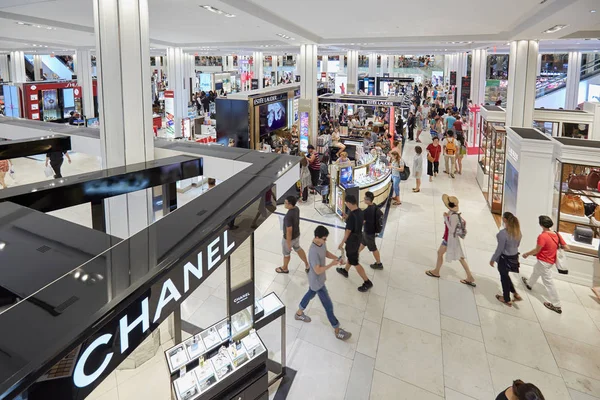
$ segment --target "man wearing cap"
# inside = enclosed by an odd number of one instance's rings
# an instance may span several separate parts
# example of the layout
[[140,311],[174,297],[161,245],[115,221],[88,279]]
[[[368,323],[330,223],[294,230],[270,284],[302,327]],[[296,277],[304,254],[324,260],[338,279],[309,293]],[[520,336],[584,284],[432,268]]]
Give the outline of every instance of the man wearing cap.
[[460,230],[466,232],[466,224],[460,215],[459,208],[459,200],[454,196],[443,194],[442,199],[449,212],[444,213],[444,222],[445,226],[443,239],[437,253],[437,261],[435,269],[426,271],[426,274],[431,277],[440,278],[440,271],[443,263],[444,253],[446,256],[446,261],[450,262],[458,260],[465,270],[467,278],[459,281],[462,283],[474,287],[476,286],[474,278],[467,263],[463,249],[460,236]]

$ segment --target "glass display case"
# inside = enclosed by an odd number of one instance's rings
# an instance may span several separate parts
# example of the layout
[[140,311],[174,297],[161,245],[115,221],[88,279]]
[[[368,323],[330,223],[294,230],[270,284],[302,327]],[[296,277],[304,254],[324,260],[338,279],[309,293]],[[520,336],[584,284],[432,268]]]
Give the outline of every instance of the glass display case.
[[505,124],[487,121],[482,119],[482,123],[480,125],[480,133],[478,162],[485,178],[480,184],[483,192],[487,197],[488,185],[488,181],[487,177],[490,173],[490,164],[492,157],[492,153],[494,149],[494,127],[503,128]]
[[553,205],[554,219],[557,223],[558,231],[569,246],[572,252],[593,256],[597,256],[600,242],[600,166],[583,165],[579,164],[562,163],[559,159],[556,164],[556,170],[554,188]]
[[567,137],[579,139],[588,139],[588,135],[590,130],[589,128],[589,124],[581,123],[573,123],[565,122],[562,124],[562,128],[561,137]]
[[488,205],[493,213],[498,214],[502,213],[505,166],[506,136],[506,130],[501,126],[492,126],[492,134],[488,141],[489,163],[489,175],[490,175],[487,194]]
[[534,119],[533,124],[533,128],[537,129],[541,132],[549,136],[557,136],[558,134],[558,130],[559,126],[558,122],[544,121],[535,121]]

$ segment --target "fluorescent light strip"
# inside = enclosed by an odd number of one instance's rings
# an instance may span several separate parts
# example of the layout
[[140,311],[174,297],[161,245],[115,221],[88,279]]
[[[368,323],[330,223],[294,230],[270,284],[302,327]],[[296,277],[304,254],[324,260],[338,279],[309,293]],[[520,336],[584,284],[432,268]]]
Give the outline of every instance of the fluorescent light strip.
[[556,25],[542,32],[545,33],[554,33],[559,31],[563,29],[569,25]]
[[17,21],[16,24],[23,26],[34,27],[40,29],[52,30],[56,30],[56,28],[55,27],[40,25],[33,24],[20,21]]
[[228,18],[232,18],[237,16],[236,15],[228,13],[225,12],[215,7],[208,5],[200,5],[200,7],[205,9],[206,10],[217,14],[222,15]]

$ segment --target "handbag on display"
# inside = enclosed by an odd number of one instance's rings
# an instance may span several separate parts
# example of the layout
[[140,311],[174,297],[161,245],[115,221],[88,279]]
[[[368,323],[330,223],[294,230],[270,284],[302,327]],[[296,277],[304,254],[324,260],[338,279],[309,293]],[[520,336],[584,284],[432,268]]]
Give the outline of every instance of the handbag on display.
[[568,184],[568,188],[572,190],[586,190],[587,188],[587,176],[585,175],[580,175],[574,174],[569,177]]
[[598,186],[600,182],[600,169],[592,169],[590,173],[588,174],[586,182],[587,184],[588,189],[595,190],[597,190]]
[[574,240],[578,242],[588,244],[592,244],[592,240],[594,235],[593,231],[590,227],[579,225],[575,227],[574,234]]
[[560,207],[560,211],[570,215],[581,216],[585,216],[585,209],[583,200],[581,200],[580,196],[574,195],[566,194],[562,196]]
[[598,221],[600,221],[600,205],[596,206],[593,217]]
[[558,230],[564,233],[571,234],[573,234],[577,225],[578,224],[567,222],[561,221],[558,226]]
[[597,207],[598,206],[594,203],[593,202],[587,203],[584,202],[584,212],[586,217],[588,217],[593,216]]

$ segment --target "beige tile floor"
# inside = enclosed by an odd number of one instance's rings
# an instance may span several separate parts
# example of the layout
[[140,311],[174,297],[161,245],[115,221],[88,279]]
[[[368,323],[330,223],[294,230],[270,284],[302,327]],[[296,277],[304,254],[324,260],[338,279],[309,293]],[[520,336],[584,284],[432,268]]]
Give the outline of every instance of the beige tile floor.
[[[317,297],[305,312],[314,318],[310,324],[294,321],[293,313],[307,288],[307,279],[298,257],[293,255],[289,275],[277,275],[273,270],[281,264],[279,216],[274,214],[256,231],[256,290],[264,295],[274,290],[287,305],[287,341],[288,365],[298,371],[288,399],[442,399],[453,400],[492,399],[516,378],[535,383],[549,400],[587,400],[600,398],[600,306],[588,288],[564,282],[557,283],[565,312],[561,316],[542,307],[545,291],[540,284],[528,293],[514,275],[513,279],[525,299],[512,309],[499,304],[493,296],[501,290],[497,271],[489,267],[488,262],[495,245],[496,226],[475,180],[476,157],[468,157],[463,175],[454,180],[441,176],[431,184],[425,181],[420,194],[412,194],[412,182],[402,184],[403,205],[391,209],[383,239],[378,239],[385,268],[381,271],[367,270],[375,285],[369,293],[358,293],[360,279],[353,270],[347,280],[330,269],[327,284],[339,320],[353,335],[349,341],[341,342],[335,339]],[[445,210],[440,198],[446,192],[457,195],[470,230],[465,245],[467,256],[478,283],[475,289],[457,283],[464,273],[457,263],[445,266],[440,280],[425,277],[424,271],[433,266],[443,227],[440,221]],[[166,400],[171,397],[163,353],[159,352],[155,357],[134,371],[117,371],[104,381],[89,398],[106,400],[152,399]],[[224,270],[222,266],[183,306],[184,318],[200,326],[210,325],[225,315]],[[277,327],[269,327],[261,332],[273,358],[280,358]],[[301,217],[340,225],[334,216],[322,216],[316,212],[312,202],[300,205]],[[303,220],[301,244],[307,249],[316,223]],[[329,248],[334,251],[342,235],[342,229],[330,228]],[[363,266],[373,263],[373,257],[366,252],[360,255]],[[185,199],[200,195],[201,189],[185,193]],[[523,265],[523,274],[529,274],[530,268]],[[411,154],[413,144],[406,151]]]

